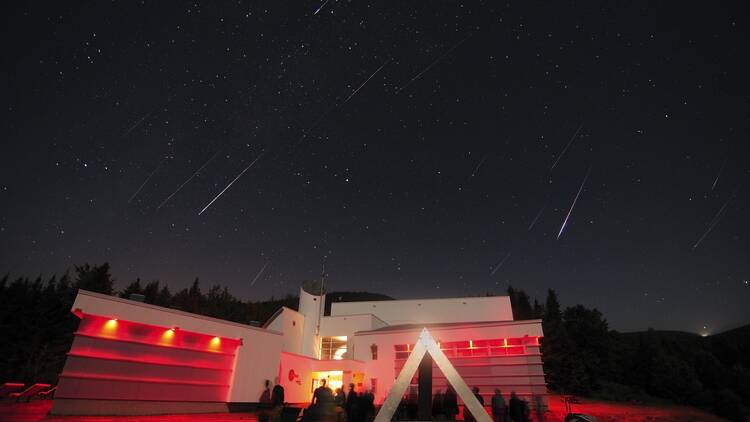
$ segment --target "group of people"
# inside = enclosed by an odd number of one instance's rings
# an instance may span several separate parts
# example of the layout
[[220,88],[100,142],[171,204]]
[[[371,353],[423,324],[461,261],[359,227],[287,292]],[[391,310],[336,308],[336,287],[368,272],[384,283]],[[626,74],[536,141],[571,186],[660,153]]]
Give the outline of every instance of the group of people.
[[260,405],[259,422],[265,422],[269,420],[273,422],[279,422],[281,418],[281,414],[283,410],[284,402],[284,388],[276,382],[272,390],[270,387],[270,380],[266,380],[264,390],[259,399]]
[[[507,405],[501,393],[500,389],[495,389],[494,395],[492,396],[491,405],[492,414],[494,422],[527,422],[531,421],[531,413],[528,401],[520,399],[515,392],[511,392]],[[543,421],[544,417],[544,407],[540,397],[537,396],[537,400],[536,407],[537,421]]]
[[360,394],[356,392],[354,383],[349,385],[349,392],[345,393],[342,388],[336,388],[335,394],[326,384],[326,379],[320,380],[320,386],[314,390],[311,405],[307,408],[303,414],[303,422],[315,422],[319,421],[332,422],[369,422],[374,416],[374,396],[370,391],[366,391]]
[[[516,393],[512,391],[507,404],[500,389],[495,389],[490,405],[492,416],[494,422],[527,422],[531,421],[530,407],[528,402],[519,398]],[[440,389],[433,397],[432,404],[432,415],[434,420],[455,420],[459,410],[456,392],[450,385],[444,394]],[[416,392],[411,392],[406,400],[406,416],[410,419],[415,419],[416,411]],[[537,396],[536,410],[538,422],[543,420],[543,405],[541,397]],[[472,415],[468,407],[463,407],[463,420],[473,422],[477,419]],[[474,387],[471,391],[484,408],[485,403],[478,387]]]

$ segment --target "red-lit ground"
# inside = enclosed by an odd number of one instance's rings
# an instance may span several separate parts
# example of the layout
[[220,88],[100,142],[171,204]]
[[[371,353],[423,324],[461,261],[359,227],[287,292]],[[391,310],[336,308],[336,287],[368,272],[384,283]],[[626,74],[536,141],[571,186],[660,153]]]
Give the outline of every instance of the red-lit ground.
[[[725,420],[710,413],[692,407],[673,405],[635,404],[601,401],[582,398],[580,404],[572,404],[573,413],[582,413],[594,416],[600,422],[605,421],[644,421],[657,422],[698,421],[717,422]],[[551,396],[549,403],[549,410],[544,421],[552,422],[563,421],[566,413],[563,401],[560,396]]]
[[[0,403],[0,421],[7,422],[70,422],[74,421],[89,422],[103,422],[107,421],[120,422],[130,421],[147,422],[156,422],[203,421],[218,422],[248,420],[257,421],[257,415],[250,413],[236,413],[185,415],[100,417],[60,416],[47,416],[53,402],[46,400],[18,404],[6,402]],[[577,413],[585,413],[596,417],[599,422],[615,421],[632,422],[639,421],[660,422],[697,421],[718,422],[724,420],[711,414],[695,408],[683,406],[669,405],[651,405],[608,402],[585,399],[581,399],[581,403],[573,405],[573,411]],[[550,408],[545,417],[545,421],[550,422],[564,421],[565,409],[562,399],[558,396],[552,396],[550,400]]]

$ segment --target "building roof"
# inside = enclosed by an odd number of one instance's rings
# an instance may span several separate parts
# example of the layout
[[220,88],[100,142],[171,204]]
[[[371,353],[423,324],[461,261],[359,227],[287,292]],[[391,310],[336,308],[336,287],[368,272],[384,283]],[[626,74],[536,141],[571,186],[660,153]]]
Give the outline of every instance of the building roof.
[[423,328],[433,329],[438,328],[460,328],[477,327],[502,326],[532,324],[540,324],[542,320],[540,319],[536,319],[532,320],[525,320],[503,321],[489,322],[485,321],[475,322],[438,323],[416,324],[412,324],[392,325],[372,330],[362,331],[356,332],[355,335],[364,334],[378,334],[399,331],[411,331]]

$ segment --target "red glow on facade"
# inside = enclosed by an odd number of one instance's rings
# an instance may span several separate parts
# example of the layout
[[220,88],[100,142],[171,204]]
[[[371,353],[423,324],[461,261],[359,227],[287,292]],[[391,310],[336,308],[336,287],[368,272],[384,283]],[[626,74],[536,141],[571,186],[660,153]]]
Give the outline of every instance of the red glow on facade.
[[[175,326],[169,327],[149,325],[126,320],[85,314],[81,321],[64,370],[60,377],[59,398],[131,400],[151,400],[158,396],[160,400],[195,401],[226,401],[233,370],[236,353],[241,344],[241,340],[182,330]],[[133,389],[133,383],[138,383],[140,387]]]
[[[539,341],[540,337],[536,336],[523,336],[525,337],[482,340],[472,340],[448,342],[442,342],[438,343],[439,348],[445,353],[448,358],[481,357],[515,355],[519,355],[538,354]],[[403,344],[401,345],[395,345],[396,359],[407,359],[413,348],[410,344]],[[529,347],[534,348],[529,351]]]

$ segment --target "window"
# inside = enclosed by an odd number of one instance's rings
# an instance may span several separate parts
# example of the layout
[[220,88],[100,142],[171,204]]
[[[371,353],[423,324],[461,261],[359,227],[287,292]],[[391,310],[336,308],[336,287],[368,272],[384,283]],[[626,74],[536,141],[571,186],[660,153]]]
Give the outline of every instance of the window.
[[321,360],[342,360],[347,351],[347,336],[333,336],[331,337],[323,337],[321,341]]

